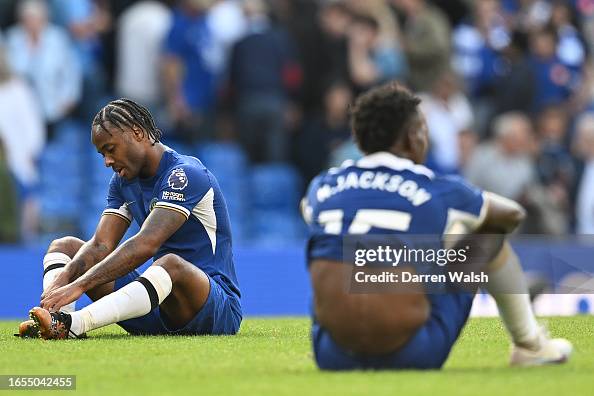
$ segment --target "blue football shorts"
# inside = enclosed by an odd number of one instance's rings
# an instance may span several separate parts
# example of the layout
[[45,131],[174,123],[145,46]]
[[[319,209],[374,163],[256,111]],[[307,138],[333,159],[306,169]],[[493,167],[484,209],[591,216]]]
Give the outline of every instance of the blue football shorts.
[[388,369],[438,369],[442,367],[468,318],[475,293],[459,292],[455,293],[427,295],[431,306],[431,314],[427,321],[408,342],[396,351],[385,355],[375,356],[361,356],[344,349],[336,344],[329,333],[314,320],[312,328],[312,337],[315,359],[318,367],[325,370]]
[[[228,292],[214,279],[207,275],[210,283],[210,290],[205,304],[192,320],[183,327],[178,329],[169,328],[158,306],[147,314],[141,317],[126,320],[118,323],[123,328],[132,335],[231,335],[238,332],[242,319],[241,306],[238,297]],[[141,274],[135,270],[120,278],[115,281],[114,292],[138,278]]]

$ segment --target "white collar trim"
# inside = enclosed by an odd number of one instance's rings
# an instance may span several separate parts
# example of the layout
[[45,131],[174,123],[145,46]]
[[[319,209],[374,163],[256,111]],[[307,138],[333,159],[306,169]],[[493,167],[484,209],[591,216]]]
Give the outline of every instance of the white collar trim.
[[360,159],[356,162],[356,166],[362,168],[376,168],[382,166],[390,168],[399,171],[408,170],[418,174],[424,175],[430,178],[434,178],[435,176],[434,172],[422,165],[414,164],[411,160],[399,157],[389,152],[376,152]]

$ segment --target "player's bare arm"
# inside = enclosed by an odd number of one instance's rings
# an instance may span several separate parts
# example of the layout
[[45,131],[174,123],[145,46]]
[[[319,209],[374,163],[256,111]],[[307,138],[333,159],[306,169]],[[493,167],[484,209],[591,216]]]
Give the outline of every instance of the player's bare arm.
[[514,201],[491,192],[485,192],[484,196],[486,208],[486,214],[483,223],[479,228],[481,231],[506,234],[513,232],[522,222],[526,216],[525,211],[519,204]]
[[130,223],[120,217],[112,215],[104,215],[100,219],[94,236],[81,247],[73,258],[73,260],[64,267],[64,271],[58,275],[49,287],[41,296],[42,299],[50,292],[71,282],[77,279],[102,260],[114,251],[120,241],[128,228]]
[[116,249],[103,260],[72,283],[48,293],[41,302],[43,308],[54,310],[58,310],[64,305],[76,300],[83,293],[105,283],[110,282],[128,273],[142,264],[156,253],[159,248],[186,220],[185,216],[169,209],[155,208],[148,217],[138,234],[128,240]]

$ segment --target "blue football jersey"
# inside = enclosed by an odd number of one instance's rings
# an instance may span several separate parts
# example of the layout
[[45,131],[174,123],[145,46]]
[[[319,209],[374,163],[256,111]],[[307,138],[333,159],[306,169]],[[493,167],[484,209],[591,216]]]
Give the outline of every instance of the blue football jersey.
[[472,231],[482,223],[485,213],[485,206],[482,191],[466,183],[458,177],[436,175],[428,168],[386,152],[379,152],[364,157],[357,161],[347,161],[340,167],[331,169],[316,177],[311,183],[301,205],[302,213],[309,229],[308,261],[317,258],[343,260],[342,244],[344,235],[381,234],[400,234],[440,236]]
[[233,261],[231,229],[226,204],[219,186],[213,174],[196,158],[180,154],[168,148],[163,154],[156,175],[149,179],[136,179],[129,181],[114,174],[110,182],[106,208],[103,213],[122,217],[129,222],[135,220],[140,227],[154,208],[162,208],[175,211],[185,216],[187,220],[160,248],[154,257],[155,260],[168,253],[173,253],[192,263],[202,270],[228,291],[239,296],[240,294]]

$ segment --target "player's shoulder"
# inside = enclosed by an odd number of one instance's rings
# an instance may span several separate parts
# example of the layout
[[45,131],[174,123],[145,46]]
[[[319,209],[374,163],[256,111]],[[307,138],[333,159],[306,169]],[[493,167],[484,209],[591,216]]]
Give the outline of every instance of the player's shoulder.
[[446,194],[456,192],[462,192],[473,193],[480,192],[480,189],[469,182],[460,175],[450,174],[445,175],[437,175],[434,180],[434,185],[438,191]]
[[417,164],[408,159],[399,157],[393,154],[386,152],[378,152],[366,156],[356,160],[348,160],[343,162],[340,166],[331,168],[321,173],[313,179],[310,185],[309,191],[334,185],[363,186],[371,184],[374,189],[381,190],[389,183],[391,188],[393,188],[401,183],[404,179],[413,181],[417,187],[424,187],[430,185],[436,176],[434,172],[423,165]]
[[207,169],[198,158],[178,153],[173,150],[169,149],[166,151],[167,159],[167,164],[162,175],[162,181],[167,184],[172,188],[177,189],[183,189],[190,183],[196,185],[210,185],[211,182],[209,173]]
[[167,164],[166,171],[171,171],[177,168],[182,168],[185,172],[201,174],[206,174],[208,171],[204,164],[197,158],[193,156],[185,155],[177,152],[169,148],[166,152],[169,158]]
[[332,167],[321,172],[310,181],[308,189],[309,192],[313,191],[321,186],[325,184],[331,184],[335,182],[337,178],[348,173],[355,166],[355,161],[351,160],[345,160],[340,166]]
[[483,192],[481,189],[465,180],[464,178],[458,175],[444,175],[436,177],[434,185],[431,191],[433,197],[447,207],[466,207],[472,204],[476,204],[481,206],[484,199]]
[[336,179],[342,176],[346,176],[353,172],[362,173],[367,172],[397,174],[401,174],[410,179],[414,179],[420,182],[431,182],[436,176],[434,172],[423,165],[413,163],[411,160],[399,157],[387,152],[378,152],[363,157],[357,160],[346,160],[340,166],[329,169],[319,175],[317,179],[321,182]]

